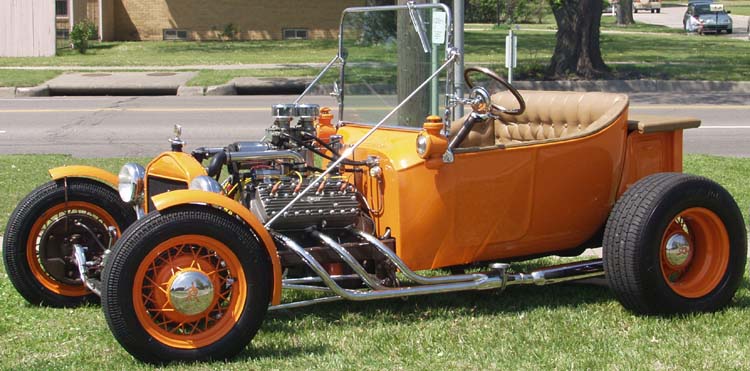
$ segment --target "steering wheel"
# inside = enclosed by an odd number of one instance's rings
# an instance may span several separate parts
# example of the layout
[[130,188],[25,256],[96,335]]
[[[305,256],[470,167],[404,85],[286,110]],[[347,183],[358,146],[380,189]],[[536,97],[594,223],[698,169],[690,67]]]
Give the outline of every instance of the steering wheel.
[[487,76],[504,86],[516,99],[520,107],[516,109],[508,109],[490,102],[491,110],[496,111],[492,113],[503,113],[511,115],[520,115],[525,111],[526,107],[525,101],[517,89],[490,69],[482,67],[470,67],[465,69],[464,74],[464,78],[468,86],[473,89],[475,85],[469,77],[471,73],[478,72]]

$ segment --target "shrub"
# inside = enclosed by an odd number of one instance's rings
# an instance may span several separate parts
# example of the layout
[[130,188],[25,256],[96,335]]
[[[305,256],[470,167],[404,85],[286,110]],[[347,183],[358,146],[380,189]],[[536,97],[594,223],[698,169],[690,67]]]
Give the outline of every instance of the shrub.
[[87,20],[83,20],[75,24],[69,36],[70,36],[71,42],[74,49],[78,50],[81,54],[85,53],[88,48],[88,43],[95,34],[96,27],[91,22]]
[[87,25],[90,36],[89,35],[89,40],[98,40],[98,37],[99,33],[97,25],[90,21],[85,21]]
[[232,23],[227,23],[224,27],[223,31],[219,33],[219,36],[223,41],[226,37],[226,39],[231,40],[235,40],[239,33],[239,28],[238,30],[237,26]]

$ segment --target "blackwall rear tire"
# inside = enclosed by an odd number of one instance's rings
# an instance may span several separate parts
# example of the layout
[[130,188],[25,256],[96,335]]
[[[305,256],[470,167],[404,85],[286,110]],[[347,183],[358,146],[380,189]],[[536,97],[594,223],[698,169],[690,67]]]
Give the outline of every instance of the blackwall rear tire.
[[103,250],[85,229],[74,225],[75,220],[81,222],[98,235],[99,242],[105,246],[110,242],[106,227],[115,226],[120,233],[137,219],[133,208],[121,201],[117,192],[111,187],[89,179],[70,178],[66,180],[48,182],[35,189],[20,202],[9,218],[3,241],[3,255],[6,271],[16,290],[31,304],[58,307],[74,307],[84,303],[98,301],[98,297],[85,288],[78,275],[78,267],[71,261],[72,247],[69,239],[77,235],[78,242],[89,247],[87,259],[102,254]]
[[638,314],[670,314],[718,310],[729,304],[741,282],[746,261],[747,247],[746,232],[742,215],[735,201],[727,191],[716,183],[706,178],[676,173],[661,173],[646,177],[629,188],[617,202],[607,222],[603,243],[603,257],[606,276],[610,287],[625,308]]
[[270,259],[248,227],[221,211],[208,207],[195,206],[161,212],[153,212],[134,224],[116,244],[104,269],[104,288],[102,292],[102,306],[108,326],[119,343],[134,357],[148,363],[164,363],[174,361],[195,361],[230,358],[244,349],[258,331],[269,305],[272,279]]

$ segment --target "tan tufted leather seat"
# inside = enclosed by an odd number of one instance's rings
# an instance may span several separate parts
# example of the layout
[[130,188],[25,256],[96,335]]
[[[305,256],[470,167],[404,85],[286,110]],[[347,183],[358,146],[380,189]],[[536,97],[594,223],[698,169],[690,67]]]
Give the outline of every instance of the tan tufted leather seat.
[[[614,122],[628,106],[628,96],[621,94],[590,92],[530,91],[520,91],[527,105],[526,111],[519,116],[501,115],[500,119],[475,124],[471,132],[461,144],[461,148],[496,146],[511,147],[543,143],[577,138],[596,133]],[[511,93],[504,92],[492,96],[493,103],[504,107],[513,108],[518,106]],[[451,136],[455,135],[465,120],[466,116],[451,124]]]

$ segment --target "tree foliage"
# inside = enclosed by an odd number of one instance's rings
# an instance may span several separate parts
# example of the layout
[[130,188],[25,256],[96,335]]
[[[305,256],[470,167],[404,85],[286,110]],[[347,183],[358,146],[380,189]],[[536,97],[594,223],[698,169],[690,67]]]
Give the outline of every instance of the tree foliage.
[[549,12],[549,6],[546,0],[467,0],[465,3],[465,21],[468,23],[493,23],[497,24],[506,23],[541,23],[543,16]]

